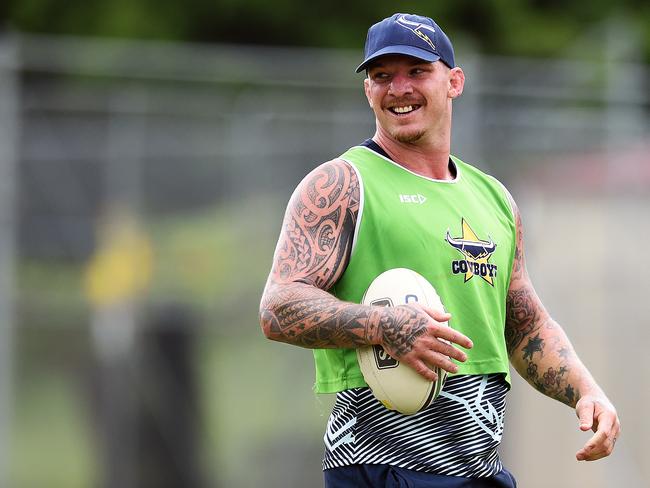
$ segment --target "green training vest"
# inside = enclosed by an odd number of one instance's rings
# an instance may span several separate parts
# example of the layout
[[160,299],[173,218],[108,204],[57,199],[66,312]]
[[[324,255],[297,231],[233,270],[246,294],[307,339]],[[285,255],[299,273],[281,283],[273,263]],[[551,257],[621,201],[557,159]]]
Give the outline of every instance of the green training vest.
[[[453,315],[448,325],[471,338],[475,346],[467,351],[468,361],[459,364],[458,374],[504,373],[509,383],[509,364],[504,334],[506,296],[513,262],[516,233],[513,212],[503,186],[495,179],[452,156],[458,172],[454,181],[441,181],[417,175],[366,147],[357,146],[340,156],[356,169],[361,185],[361,202],[351,257],[345,272],[330,292],[343,301],[361,303],[364,293],[374,278],[386,270],[400,267],[409,268],[421,274],[434,286],[448,312]],[[366,385],[359,367],[355,349],[315,349],[314,353],[316,368],[316,393],[331,393]]]

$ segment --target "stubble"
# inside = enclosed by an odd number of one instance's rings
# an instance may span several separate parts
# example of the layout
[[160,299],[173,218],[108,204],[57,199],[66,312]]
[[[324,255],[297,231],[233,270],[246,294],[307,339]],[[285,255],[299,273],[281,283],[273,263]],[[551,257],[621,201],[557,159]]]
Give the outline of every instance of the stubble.
[[416,143],[422,139],[426,133],[426,130],[410,131],[404,131],[394,130],[390,132],[391,137],[398,142],[405,144],[412,144]]

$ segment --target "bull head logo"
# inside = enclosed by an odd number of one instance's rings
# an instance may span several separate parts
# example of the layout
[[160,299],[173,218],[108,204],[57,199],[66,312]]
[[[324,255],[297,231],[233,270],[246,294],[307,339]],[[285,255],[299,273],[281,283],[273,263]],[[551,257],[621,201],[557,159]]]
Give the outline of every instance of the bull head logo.
[[446,241],[453,247],[470,259],[477,260],[490,256],[496,250],[496,245],[490,237],[490,242],[451,238],[449,230],[448,229],[446,236]]
[[462,218],[462,237],[452,237],[448,229],[444,240],[464,256],[464,259],[452,261],[452,274],[464,274],[465,278],[465,282],[469,281],[473,276],[478,275],[491,285],[494,286],[493,281],[497,273],[497,265],[488,262],[490,258],[495,251],[497,246],[494,242],[491,237],[486,241],[479,239],[466,221]]

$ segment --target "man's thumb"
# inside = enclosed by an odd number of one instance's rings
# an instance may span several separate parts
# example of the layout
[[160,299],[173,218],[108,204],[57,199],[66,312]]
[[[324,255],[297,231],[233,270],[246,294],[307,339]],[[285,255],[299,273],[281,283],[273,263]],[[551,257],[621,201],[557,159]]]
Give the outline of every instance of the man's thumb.
[[593,402],[589,401],[579,402],[576,408],[576,413],[578,417],[581,431],[586,431],[592,428],[593,422],[594,406]]

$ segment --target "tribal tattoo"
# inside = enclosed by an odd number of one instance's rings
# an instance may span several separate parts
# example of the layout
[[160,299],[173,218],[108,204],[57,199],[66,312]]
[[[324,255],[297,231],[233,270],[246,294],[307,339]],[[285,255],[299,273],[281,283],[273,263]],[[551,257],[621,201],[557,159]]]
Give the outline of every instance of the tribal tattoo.
[[336,300],[328,293],[303,283],[293,283],[282,286],[275,286],[269,291],[273,296],[272,300],[263,308],[261,317],[263,328],[269,331],[273,339],[309,348],[323,348],[344,345],[351,347],[367,344],[376,333],[379,323],[379,314],[371,312],[368,308]]
[[393,308],[364,306],[340,301],[327,292],[341,276],[349,260],[360,201],[360,186],[355,172],[347,162],[336,160],[320,166],[305,178],[294,194],[288,206],[273,266],[261,304],[260,315],[262,327],[269,338],[309,348],[356,347],[373,343],[383,343],[390,354],[399,357],[410,352],[417,337],[424,333],[428,319],[414,307],[406,306]]
[[425,333],[428,320],[424,317],[415,308],[408,306],[403,307],[397,307],[382,315],[380,321],[382,337],[382,342],[387,352],[392,356],[398,358],[410,352],[417,337]]
[[334,161],[316,168],[304,181],[302,185],[292,198],[285,216],[283,232],[274,263],[273,278],[283,283],[297,279],[325,290],[329,289],[343,272],[351,251],[351,246],[360,202],[360,188],[356,174],[348,164],[341,161]]

